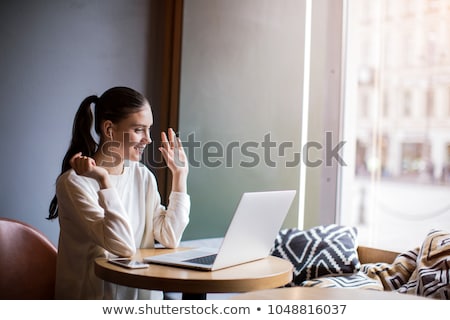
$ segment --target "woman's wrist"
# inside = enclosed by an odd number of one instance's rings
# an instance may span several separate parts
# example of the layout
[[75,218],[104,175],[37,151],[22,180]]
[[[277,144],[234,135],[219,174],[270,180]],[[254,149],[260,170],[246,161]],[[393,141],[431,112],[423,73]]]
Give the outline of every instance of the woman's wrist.
[[100,189],[107,189],[112,187],[111,180],[110,182],[109,175],[104,175],[106,176],[100,176],[97,180],[99,184]]
[[174,192],[187,193],[187,174],[181,173],[177,173],[173,175],[172,184],[172,191]]

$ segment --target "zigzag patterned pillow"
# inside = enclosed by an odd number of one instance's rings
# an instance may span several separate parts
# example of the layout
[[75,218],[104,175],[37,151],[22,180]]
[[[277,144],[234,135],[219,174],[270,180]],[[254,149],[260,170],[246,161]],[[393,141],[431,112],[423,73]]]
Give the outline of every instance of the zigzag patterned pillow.
[[299,285],[306,280],[310,280],[325,275],[337,275],[352,274],[358,271],[361,265],[358,257],[356,240],[357,238],[357,228],[333,225],[320,226],[304,231],[294,228],[281,230],[277,236],[274,246],[270,253],[273,255],[289,260],[294,266],[294,284]]

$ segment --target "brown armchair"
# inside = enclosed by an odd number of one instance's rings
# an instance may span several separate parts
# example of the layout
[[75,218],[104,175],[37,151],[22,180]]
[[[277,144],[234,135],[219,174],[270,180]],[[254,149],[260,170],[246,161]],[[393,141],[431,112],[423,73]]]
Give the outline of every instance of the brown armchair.
[[53,299],[55,282],[57,250],[53,244],[38,230],[22,222],[0,217],[0,299]]

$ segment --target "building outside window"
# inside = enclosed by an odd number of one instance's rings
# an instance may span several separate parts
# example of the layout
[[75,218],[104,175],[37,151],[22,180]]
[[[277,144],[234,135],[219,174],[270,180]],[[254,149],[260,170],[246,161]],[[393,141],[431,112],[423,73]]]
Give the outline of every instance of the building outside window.
[[352,178],[341,186],[349,196],[344,197],[340,215],[341,223],[356,225],[360,231],[359,236],[362,243],[398,250],[409,249],[419,244],[431,228],[450,230],[450,26],[450,0],[349,0],[347,8],[347,37],[353,45],[347,48],[346,85],[357,91],[346,95],[354,98],[345,102],[345,118],[355,125],[354,136],[346,138],[356,151]]

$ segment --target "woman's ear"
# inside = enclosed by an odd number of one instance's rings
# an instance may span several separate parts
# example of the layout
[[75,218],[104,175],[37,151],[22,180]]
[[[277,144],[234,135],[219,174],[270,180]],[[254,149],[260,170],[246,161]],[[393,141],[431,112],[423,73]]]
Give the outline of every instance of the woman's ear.
[[113,125],[112,121],[108,120],[104,121],[102,129],[103,131],[103,135],[108,139],[113,140]]

